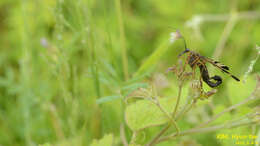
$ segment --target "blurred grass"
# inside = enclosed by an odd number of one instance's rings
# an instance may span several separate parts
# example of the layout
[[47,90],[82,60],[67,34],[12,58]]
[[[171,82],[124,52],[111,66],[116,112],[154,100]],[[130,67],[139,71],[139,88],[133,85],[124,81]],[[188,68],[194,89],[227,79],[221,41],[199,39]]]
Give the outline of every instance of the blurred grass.
[[[204,0],[191,1],[185,0],[145,1],[129,0],[121,1],[120,9],[120,0],[110,1],[80,0],[76,1],[62,0],[46,0],[42,1],[28,0],[19,1],[0,0],[0,52],[0,138],[0,145],[18,146],[23,145],[29,146],[46,143],[65,144],[74,141],[76,145],[88,145],[96,138],[100,138],[109,133],[113,133],[115,138],[119,139],[119,126],[124,121],[123,117],[124,107],[122,100],[115,100],[101,104],[95,102],[102,97],[127,93],[124,89],[132,84],[138,84],[143,78],[158,73],[164,73],[167,68],[176,63],[177,55],[183,49],[183,43],[177,42],[171,46],[164,46],[162,42],[168,41],[168,37],[172,27],[179,28],[185,37],[190,48],[206,56],[212,56],[217,43],[224,27],[225,22],[213,22],[201,24],[201,31],[205,41],[200,40],[190,28],[185,27],[185,22],[190,19],[196,14],[209,14],[229,13],[230,3],[225,0],[203,1]],[[234,74],[241,77],[256,54],[255,44],[259,44],[260,25],[259,20],[239,21],[231,33],[220,60],[229,66]],[[222,103],[224,98],[236,98],[229,94],[231,78],[225,77],[224,82],[214,100],[216,105],[229,105],[229,99]],[[260,11],[260,3],[256,1],[238,1],[238,11]],[[166,96],[176,95],[174,87],[168,87],[159,94]],[[258,59],[251,75],[260,71],[260,63]],[[206,139],[201,138],[197,140],[202,144],[207,143]],[[128,141],[131,135],[128,128],[126,129]],[[171,84],[176,81],[168,77]],[[129,82],[125,81],[129,75]],[[145,74],[147,70],[150,74]]]

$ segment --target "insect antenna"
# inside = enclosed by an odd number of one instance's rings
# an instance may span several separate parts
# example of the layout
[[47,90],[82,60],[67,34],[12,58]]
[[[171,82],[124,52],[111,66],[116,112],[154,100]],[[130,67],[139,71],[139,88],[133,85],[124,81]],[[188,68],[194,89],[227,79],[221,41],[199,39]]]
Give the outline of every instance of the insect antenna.
[[178,36],[178,37],[182,39],[184,43],[185,50],[178,55],[179,57],[186,53],[190,51],[187,47],[186,41],[184,37],[182,36],[179,30],[176,30],[176,32]]

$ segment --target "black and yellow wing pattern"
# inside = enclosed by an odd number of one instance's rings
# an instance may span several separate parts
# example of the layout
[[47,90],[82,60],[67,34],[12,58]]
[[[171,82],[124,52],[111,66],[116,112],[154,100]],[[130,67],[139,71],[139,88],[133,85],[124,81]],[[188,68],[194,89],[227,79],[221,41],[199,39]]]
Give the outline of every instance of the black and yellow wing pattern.
[[240,81],[240,79],[229,72],[229,67],[223,64],[222,64],[218,61],[216,61],[207,57],[202,56],[204,60],[210,63],[214,66],[218,68],[223,72],[227,74],[237,81]]

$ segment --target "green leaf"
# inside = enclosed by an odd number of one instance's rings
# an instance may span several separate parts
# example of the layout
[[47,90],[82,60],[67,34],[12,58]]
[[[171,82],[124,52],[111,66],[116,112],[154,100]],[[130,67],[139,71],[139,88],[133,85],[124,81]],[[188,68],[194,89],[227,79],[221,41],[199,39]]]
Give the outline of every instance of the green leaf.
[[[126,122],[129,127],[134,131],[140,130],[148,127],[160,125],[166,123],[168,120],[167,116],[160,110],[158,106],[153,103],[151,102],[153,101],[145,100],[139,100],[137,102],[127,106],[126,108],[125,115]],[[176,99],[174,98],[162,98],[164,99],[159,99],[159,101],[162,107],[166,112],[171,113],[173,112],[175,104],[176,104]]]
[[112,146],[113,142],[113,135],[112,134],[109,134],[105,135],[102,139],[98,140],[93,140],[93,141],[90,146]]
[[112,96],[110,96],[102,97],[96,100],[96,103],[99,104],[109,102],[120,98],[122,96],[116,95]]
[[76,146],[80,145],[78,146],[82,145],[83,137],[79,135],[75,136],[77,137],[69,137],[69,138],[58,141],[51,145],[45,145],[48,146]]
[[127,90],[141,88],[141,87],[144,88],[148,86],[148,84],[146,83],[133,83],[135,84],[128,85],[123,87],[122,90]]
[[140,88],[147,88],[148,86],[148,84],[146,83],[136,83],[126,86],[124,86],[121,91],[122,91],[123,96],[127,96],[137,89]]
[[142,74],[137,76],[133,76],[132,78],[125,82],[126,85],[127,83],[127,85],[135,83],[139,81],[143,81],[143,79],[149,76],[150,76],[151,72],[152,72],[152,68],[146,71],[146,72]]
[[167,39],[167,41],[160,44],[160,45],[149,57],[141,66],[134,75],[134,77],[139,76],[143,74],[157,63],[163,54],[165,54],[166,50],[167,51],[170,44],[170,43]]

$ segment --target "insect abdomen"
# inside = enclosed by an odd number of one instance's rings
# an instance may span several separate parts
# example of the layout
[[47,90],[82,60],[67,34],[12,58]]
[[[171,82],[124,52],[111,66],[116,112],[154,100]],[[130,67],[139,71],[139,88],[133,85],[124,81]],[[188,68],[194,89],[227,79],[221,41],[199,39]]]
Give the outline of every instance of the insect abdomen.
[[[218,86],[222,83],[222,79],[221,77],[216,75],[212,77],[209,77],[209,75],[206,65],[202,64],[198,65],[200,69],[201,74],[203,81],[209,85],[209,86],[213,88],[213,87],[217,87]],[[215,83],[211,81],[210,80],[212,79],[216,81]]]

